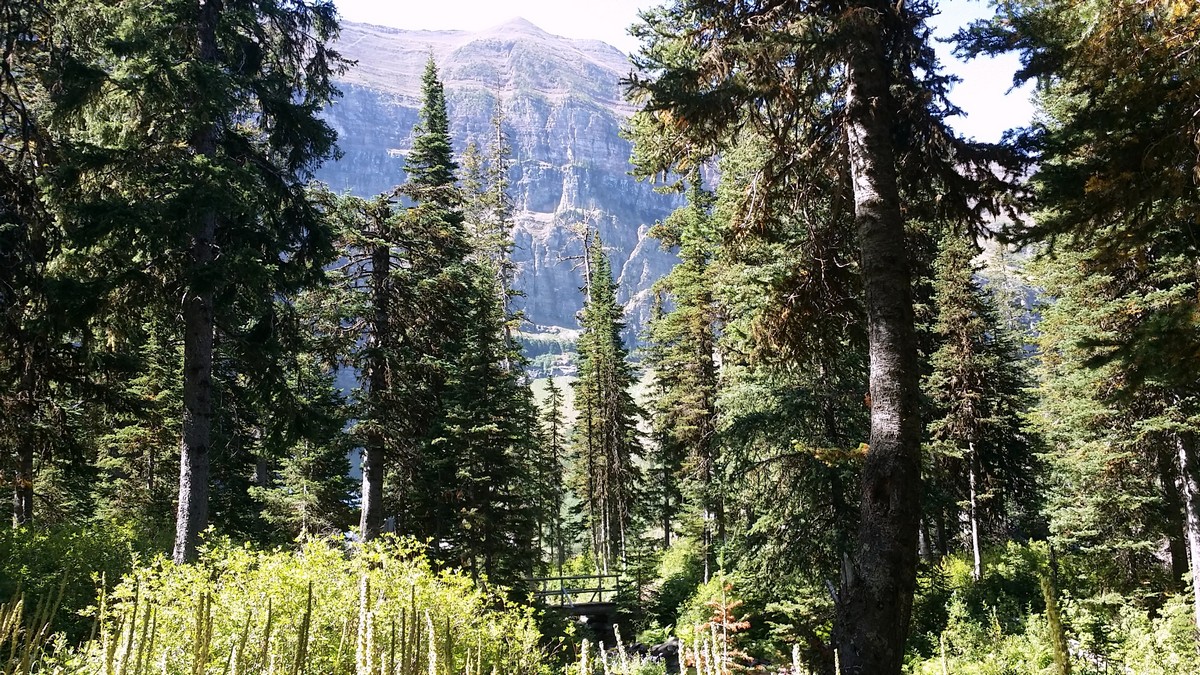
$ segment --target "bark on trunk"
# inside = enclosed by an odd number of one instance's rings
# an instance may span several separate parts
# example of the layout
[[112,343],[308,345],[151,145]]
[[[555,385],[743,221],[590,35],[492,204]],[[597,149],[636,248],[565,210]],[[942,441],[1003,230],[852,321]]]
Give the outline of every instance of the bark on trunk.
[[37,409],[35,388],[37,380],[34,362],[36,357],[32,346],[27,346],[23,351],[24,362],[19,397],[22,417],[29,426],[24,433],[19,433],[16,445],[16,464],[13,478],[12,521],[15,528],[32,523],[34,494],[33,485],[33,470],[36,440],[34,431]]
[[[387,337],[390,333],[390,316],[391,312],[388,282],[390,274],[391,254],[389,247],[379,245],[372,251],[371,288],[374,312],[372,331],[369,342],[373,350],[368,362],[368,395],[373,404],[372,415],[378,415],[383,405],[381,398],[389,385],[385,357]],[[362,508],[360,522],[360,531],[364,542],[376,538],[382,531],[384,521],[382,504],[385,455],[381,429],[371,428],[363,452],[362,475]],[[380,218],[375,224],[377,230],[384,226]],[[380,425],[383,421],[377,417],[372,425]]]
[[843,673],[881,675],[900,673],[915,584],[920,497],[920,438],[918,365],[908,264],[889,122],[892,107],[888,89],[888,66],[882,43],[880,22],[890,5],[873,2],[849,13],[845,129],[848,140],[869,334],[871,416],[870,445],[862,472],[861,518],[856,553],[844,570],[837,610],[838,654]]
[[[173,558],[178,564],[196,559],[200,533],[208,526],[209,461],[212,415],[212,380],[214,329],[214,295],[210,268],[215,257],[217,215],[214,208],[200,214],[190,245],[190,279],[183,305],[184,332],[183,405],[179,493]],[[217,62],[216,27],[221,8],[219,0],[202,0],[198,20],[198,59],[205,62]],[[216,156],[217,128],[210,123],[197,133],[191,144],[197,155],[212,158]]]
[[18,449],[19,453],[16,470],[14,475],[13,498],[13,524],[15,528],[33,523],[33,477],[34,451],[32,442],[27,439],[21,442]]
[[973,577],[975,581],[980,581],[982,574],[981,547],[980,543],[977,494],[977,465],[975,448],[973,442],[969,446],[968,464],[969,476],[969,512],[972,548],[974,565],[973,570]]
[[[212,375],[214,335],[213,294],[211,290],[199,290],[192,288],[183,306],[185,329],[184,337],[183,394],[184,411],[182,429],[179,494],[173,559],[179,564],[195,560],[200,533],[208,526],[209,460],[212,413]],[[213,241],[215,233],[215,213],[209,212],[202,217],[202,227],[193,240],[192,252],[194,269],[201,269],[213,260]]]
[[1189,433],[1182,433],[1177,436],[1177,446],[1185,514],[1186,533],[1191,563],[1195,626],[1200,627],[1200,479],[1198,475],[1195,436]]
[[1165,447],[1159,451],[1156,463],[1163,496],[1163,505],[1165,518],[1172,575],[1176,580],[1181,582],[1188,571],[1188,556],[1187,529],[1178,470],[1176,466],[1178,453],[1173,453]]

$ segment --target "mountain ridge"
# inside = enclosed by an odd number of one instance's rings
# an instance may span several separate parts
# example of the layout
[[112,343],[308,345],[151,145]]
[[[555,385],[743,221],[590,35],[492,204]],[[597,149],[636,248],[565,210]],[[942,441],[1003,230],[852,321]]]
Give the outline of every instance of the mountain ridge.
[[646,236],[651,224],[666,217],[681,201],[676,195],[663,195],[629,175],[630,143],[621,132],[634,107],[624,100],[620,80],[633,70],[627,56],[604,42],[556,37],[521,18],[481,31],[417,31],[347,22],[336,48],[359,64],[337,80],[344,95],[329,108],[326,117],[338,133],[344,157],[323,167],[317,176],[333,189],[367,196],[387,191],[404,181],[403,167],[420,103],[420,76],[431,53],[445,85],[452,137],[458,153],[471,141],[486,148],[497,101],[501,102],[505,131],[512,149],[511,194],[514,203],[516,282],[531,332],[540,326],[575,329],[575,315],[582,303],[580,271],[571,263],[582,254],[582,246],[573,232],[582,221],[597,227],[610,257],[631,328],[627,337],[632,343],[650,314],[650,286],[674,264],[674,258]]

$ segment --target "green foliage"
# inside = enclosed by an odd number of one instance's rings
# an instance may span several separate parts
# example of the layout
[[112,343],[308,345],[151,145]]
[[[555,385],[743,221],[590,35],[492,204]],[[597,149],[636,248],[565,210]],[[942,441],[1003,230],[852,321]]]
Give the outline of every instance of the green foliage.
[[704,581],[704,552],[693,537],[676,537],[670,547],[664,550],[660,558],[656,579],[652,584],[650,590],[650,600],[644,609],[648,620],[663,626],[675,626],[687,601]]
[[188,673],[231,668],[234,672],[351,673],[403,666],[406,673],[453,673],[470,663],[472,672],[542,673],[538,636],[529,610],[496,608],[498,599],[477,590],[466,576],[450,572],[434,573],[414,543],[383,538],[350,555],[335,543],[314,539],[296,552],[266,552],[224,543],[208,544],[196,565],[178,566],[162,560],[137,569],[95,608],[101,627],[95,639],[56,658],[59,665],[85,673],[138,670],[150,664],[169,673]]
[[608,570],[625,557],[627,540],[634,537],[635,496],[639,487],[640,471],[634,460],[642,452],[635,420],[640,413],[630,391],[636,380],[623,340],[623,310],[616,300],[616,288],[609,261],[598,234],[587,225],[583,235],[586,260],[584,293],[585,303],[580,319],[582,331],[577,344],[580,367],[578,379],[573,383],[574,404],[577,414],[572,442],[574,469],[572,488],[583,504],[583,515],[590,534],[589,546],[601,569]]
[[655,442],[649,458],[645,509],[654,524],[662,529],[664,544],[669,544],[676,521],[684,510],[702,519],[703,538],[709,555],[715,559],[714,541],[725,534],[725,498],[716,433],[717,366],[715,360],[718,325],[714,275],[709,270],[714,250],[715,228],[711,214],[716,197],[702,187],[699,172],[692,173],[687,203],[649,232],[660,240],[664,248],[676,251],[681,261],[654,286],[658,295],[656,312],[648,325],[645,361],[654,379],[651,407]]
[[37,603],[58,601],[57,609],[51,621],[52,630],[64,632],[72,642],[85,636],[92,622],[80,614],[96,602],[97,594],[106,585],[114,585],[134,566],[136,554],[145,551],[145,542],[138,540],[135,534],[141,524],[133,523],[122,525],[106,524],[70,524],[39,528],[25,527],[0,529],[0,602],[11,601],[20,592],[25,597],[26,613],[31,615]]
[[[1037,513],[1033,440],[1024,428],[1024,417],[1033,404],[1027,392],[1030,382],[1017,340],[1001,322],[993,299],[979,281],[975,246],[959,233],[944,233],[934,266],[933,297],[936,318],[932,333],[938,347],[929,358],[931,371],[923,384],[932,409],[929,431],[926,519],[938,522],[939,531],[945,531],[963,514],[982,539],[1001,539],[1013,534],[1029,534],[1034,530],[1031,515]],[[972,549],[972,533],[967,532],[965,549]]]
[[1176,595],[1169,598],[1154,616],[1139,608],[1127,605],[1122,607],[1117,618],[1109,628],[1117,642],[1110,662],[1119,663],[1130,672],[1148,675],[1179,675],[1200,672],[1200,656],[1196,648],[1196,629],[1193,622],[1194,612],[1189,598],[1184,595]]

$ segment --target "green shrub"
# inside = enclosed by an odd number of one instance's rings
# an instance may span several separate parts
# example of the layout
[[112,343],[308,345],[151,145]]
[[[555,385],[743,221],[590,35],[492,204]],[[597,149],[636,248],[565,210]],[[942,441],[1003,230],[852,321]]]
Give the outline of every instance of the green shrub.
[[1193,623],[1193,607],[1188,596],[1173,596],[1166,601],[1155,618],[1151,618],[1142,608],[1126,605],[1122,607],[1112,627],[1112,635],[1117,639],[1112,658],[1127,671],[1144,675],[1188,675],[1200,673],[1200,657],[1197,652],[1195,627]]
[[703,554],[693,538],[687,537],[677,537],[662,555],[657,576],[658,580],[652,587],[650,601],[647,608],[647,623],[656,623],[660,625],[675,625],[686,601],[692,597],[703,580]]
[[54,629],[65,634],[70,642],[85,638],[92,623],[91,619],[80,615],[81,611],[95,603],[98,589],[103,578],[113,585],[131,570],[137,547],[133,529],[111,524],[59,525],[48,528],[25,527],[0,529],[0,602],[12,600],[19,592],[24,596],[27,616],[38,602],[57,599],[60,585],[65,582],[57,611],[51,620]]
[[312,541],[296,552],[278,551],[264,552],[223,542],[207,545],[198,564],[178,566],[161,559],[130,574],[95,610],[102,626],[96,639],[63,656],[55,667],[74,668],[84,673],[195,672],[243,673],[256,672],[333,674],[378,671],[382,667],[406,673],[459,672],[539,673],[544,671],[531,609],[503,607],[501,597],[483,594],[467,577],[455,572],[433,572],[414,542],[383,538],[349,555],[338,542]]

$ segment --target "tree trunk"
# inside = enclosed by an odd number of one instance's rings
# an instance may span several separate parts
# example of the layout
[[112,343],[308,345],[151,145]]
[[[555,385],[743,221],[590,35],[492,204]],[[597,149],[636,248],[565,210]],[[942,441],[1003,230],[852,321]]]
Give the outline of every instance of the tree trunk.
[[978,582],[982,577],[982,568],[977,497],[977,465],[975,448],[973,442],[969,446],[968,462],[969,480],[969,512],[972,548],[973,554],[973,579]]
[[[211,441],[213,348],[214,338],[213,292],[192,287],[183,307],[185,329],[184,336],[183,390],[184,411],[182,429],[179,491],[175,542],[173,558],[178,564],[195,560],[200,533],[208,526],[209,451]],[[212,261],[216,214],[210,211],[202,216],[202,227],[193,240],[192,253],[194,269],[199,269]]]
[[[384,423],[381,415],[384,405],[381,398],[388,387],[386,356],[387,338],[390,331],[390,296],[388,286],[390,274],[391,252],[389,247],[380,245],[373,249],[371,259],[371,286],[373,313],[371,334],[368,339],[372,350],[368,358],[367,395],[371,405],[372,426],[364,443],[362,467],[362,502],[360,522],[360,531],[363,541],[368,541],[377,537],[382,531],[384,521],[382,505],[385,455],[383,438],[378,426]],[[375,227],[377,236],[382,236],[383,219],[376,217]]]
[[837,649],[843,673],[881,675],[900,673],[915,587],[918,524],[920,516],[920,437],[918,363],[903,216],[900,210],[889,119],[892,109],[888,88],[889,66],[883,49],[880,22],[891,7],[885,2],[873,2],[849,12],[845,130],[848,141],[868,324],[871,412],[870,444],[862,472],[861,515],[856,553],[845,567],[837,607]]
[[1200,481],[1198,470],[1194,434],[1185,432],[1179,434],[1176,439],[1179,456],[1179,464],[1186,525],[1186,537],[1191,560],[1192,586],[1194,605],[1194,618],[1196,626],[1200,629]]
[[[173,558],[178,564],[195,560],[200,533],[208,526],[209,462],[212,416],[212,379],[214,332],[214,294],[210,268],[215,256],[217,217],[216,210],[211,208],[200,214],[190,245],[190,277],[183,305],[184,333],[183,392],[184,411],[182,424],[180,474],[176,530]],[[202,0],[198,20],[198,59],[210,63],[218,61],[216,27],[221,8],[220,0]],[[197,155],[209,158],[216,157],[217,129],[210,123],[197,133],[191,144]]]
[[1156,463],[1163,496],[1163,504],[1172,574],[1176,580],[1181,582],[1188,571],[1188,557],[1187,526],[1181,492],[1182,485],[1179,479],[1179,472],[1176,467],[1177,453],[1172,453],[1164,446],[1157,455]]
[[37,413],[35,351],[31,344],[23,349],[23,369],[18,396],[22,419],[27,426],[25,433],[16,433],[16,464],[13,476],[12,520],[14,528],[32,523],[34,494],[33,487],[33,468],[37,435],[35,431],[37,426],[35,418]]

